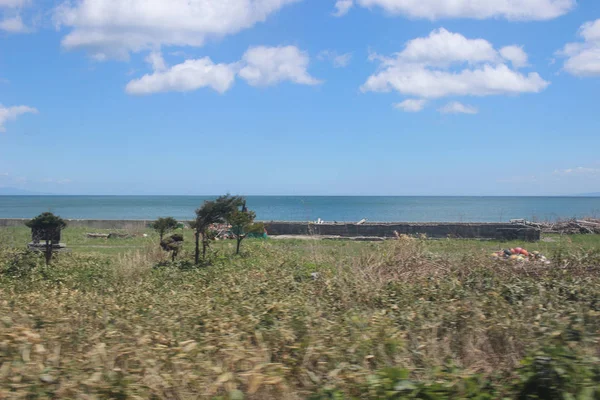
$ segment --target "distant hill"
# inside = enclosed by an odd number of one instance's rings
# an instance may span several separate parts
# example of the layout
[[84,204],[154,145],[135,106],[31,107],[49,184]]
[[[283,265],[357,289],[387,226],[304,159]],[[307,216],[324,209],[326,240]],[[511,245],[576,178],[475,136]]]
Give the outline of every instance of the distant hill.
[[34,192],[16,188],[6,187],[0,187],[0,196],[4,195],[5,196],[26,195],[42,195],[42,193]]

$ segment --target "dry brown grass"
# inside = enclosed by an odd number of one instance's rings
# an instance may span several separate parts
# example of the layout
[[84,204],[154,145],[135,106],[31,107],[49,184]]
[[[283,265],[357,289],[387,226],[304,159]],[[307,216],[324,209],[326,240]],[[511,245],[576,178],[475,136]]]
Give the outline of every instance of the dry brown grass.
[[[447,382],[476,374],[493,380],[497,374],[513,374],[526,354],[562,336],[577,335],[576,347],[584,354],[597,353],[600,324],[600,276],[594,254],[568,253],[557,268],[495,264],[477,253],[467,253],[458,261],[428,252],[423,240],[403,237],[394,242],[350,248],[310,243],[301,249],[285,243],[248,243],[249,254],[244,258],[218,258],[211,267],[188,271],[154,266],[166,256],[153,247],[113,258],[79,255],[60,256],[53,268],[38,267],[16,278],[4,274],[0,279],[0,398],[154,398],[177,399],[208,398],[289,399],[303,398],[332,386],[349,395],[367,396],[358,389],[369,384],[372,375],[389,367],[406,368],[414,379],[429,383],[440,379],[439,372],[455,366],[459,371]],[[5,272],[12,256],[5,250],[0,259]]]

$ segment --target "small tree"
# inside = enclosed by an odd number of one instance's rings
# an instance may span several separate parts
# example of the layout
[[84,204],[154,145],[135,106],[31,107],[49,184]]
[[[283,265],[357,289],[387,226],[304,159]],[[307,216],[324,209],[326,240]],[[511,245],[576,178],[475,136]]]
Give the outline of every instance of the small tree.
[[209,201],[205,201],[201,207],[196,210],[196,220],[190,225],[195,231],[195,264],[199,263],[200,252],[199,245],[201,237],[202,239],[202,257],[204,261],[206,257],[206,250],[208,249],[210,242],[209,230],[211,225],[225,222],[231,214],[237,210],[243,203],[244,199],[239,196],[232,196],[228,194],[219,197],[215,200]]
[[155,221],[149,226],[153,229],[158,233],[160,237],[160,241],[162,242],[165,234],[177,228],[178,222],[174,218],[170,217],[160,218]]
[[236,210],[228,216],[227,222],[232,226],[231,230],[237,241],[236,250],[236,254],[239,254],[240,250],[241,242],[251,233],[264,230],[263,224],[254,224],[254,220],[256,216],[255,212],[249,211],[244,207],[243,211]]
[[184,242],[184,238],[182,234],[178,234],[176,233],[165,239],[160,241],[160,245],[163,250],[172,253],[172,261],[176,261],[175,260]]
[[60,233],[62,229],[66,228],[67,224],[63,219],[50,212],[46,212],[25,223],[26,226],[32,229],[32,236],[34,240],[41,240],[45,241],[45,253],[46,265],[50,265],[53,251],[53,246],[55,239],[60,237]]

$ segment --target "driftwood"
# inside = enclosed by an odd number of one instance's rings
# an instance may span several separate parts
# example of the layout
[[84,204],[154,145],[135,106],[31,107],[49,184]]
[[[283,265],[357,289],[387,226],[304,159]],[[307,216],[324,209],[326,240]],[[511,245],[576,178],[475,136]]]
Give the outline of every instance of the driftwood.
[[111,238],[128,238],[132,237],[132,235],[125,233],[117,233],[111,232],[108,236],[109,240]]
[[600,219],[585,218],[587,219],[579,219],[561,220],[554,222],[528,222],[525,224],[536,227],[542,231],[542,233],[574,234],[600,234]]
[[132,235],[125,233],[115,233],[113,232],[108,234],[94,233],[88,233],[85,235],[89,238],[101,238],[105,239],[114,238],[128,238],[132,237]]
[[105,238],[105,239],[109,237],[109,234],[92,233],[88,233],[85,235],[89,238]]

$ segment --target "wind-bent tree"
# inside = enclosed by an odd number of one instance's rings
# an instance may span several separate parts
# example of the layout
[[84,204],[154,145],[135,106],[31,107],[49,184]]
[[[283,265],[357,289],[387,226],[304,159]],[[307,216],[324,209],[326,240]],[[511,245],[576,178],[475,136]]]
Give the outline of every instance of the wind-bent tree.
[[25,223],[26,226],[32,229],[32,237],[34,242],[42,240],[45,241],[45,253],[46,265],[50,265],[52,257],[54,242],[58,242],[60,239],[60,233],[62,229],[66,228],[67,224],[63,219],[50,212],[46,212],[39,215],[33,219]]
[[160,245],[163,250],[172,253],[172,261],[176,261],[175,260],[184,242],[184,238],[182,234],[176,233],[165,239],[160,241]]
[[227,222],[231,225],[231,230],[237,241],[236,250],[236,254],[239,254],[241,243],[250,233],[262,233],[264,230],[264,224],[255,224],[254,221],[257,215],[252,211],[248,211],[244,204],[243,210],[236,210],[228,216]]
[[155,221],[149,226],[153,229],[158,233],[160,237],[160,241],[162,242],[165,234],[177,228],[178,222],[174,218],[170,217],[160,218]]
[[210,243],[210,239],[209,230],[211,225],[219,223],[224,223],[232,213],[236,211],[244,203],[244,199],[239,196],[232,196],[228,194],[219,197],[215,200],[209,201],[205,201],[201,207],[196,210],[196,220],[190,225],[195,231],[195,264],[199,264],[200,252],[199,245],[202,238],[202,259],[206,260],[206,251]]

